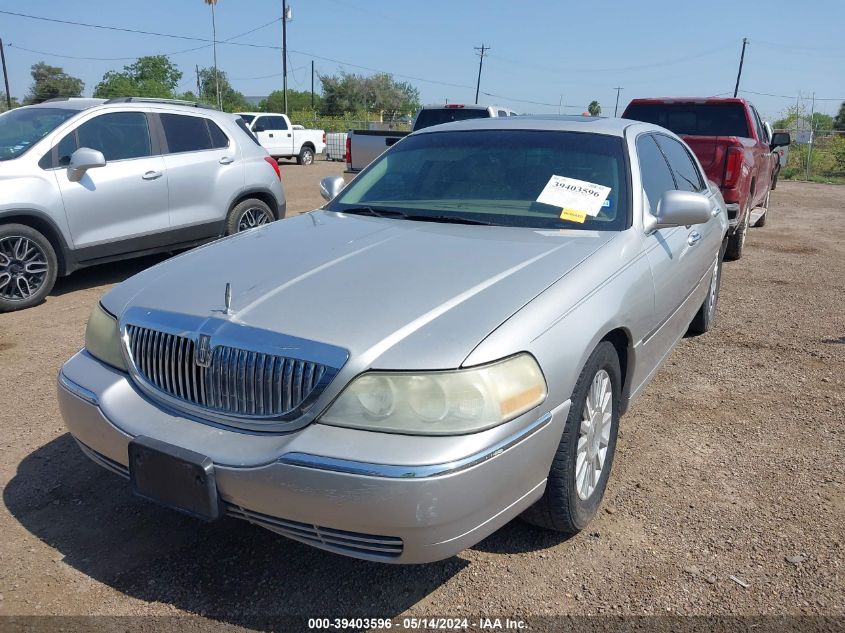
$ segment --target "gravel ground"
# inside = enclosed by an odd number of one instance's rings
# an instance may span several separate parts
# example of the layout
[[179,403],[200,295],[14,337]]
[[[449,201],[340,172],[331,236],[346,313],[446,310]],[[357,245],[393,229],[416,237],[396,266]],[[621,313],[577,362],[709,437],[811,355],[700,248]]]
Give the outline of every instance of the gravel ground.
[[[54,380],[61,363],[82,345],[85,321],[103,291],[162,257],[89,269],[61,281],[43,306],[0,317],[0,484],[4,488],[0,521],[0,614],[193,615],[186,628],[251,626],[253,618],[286,614],[381,617],[581,614],[832,615],[836,629],[845,623],[845,405],[845,187],[783,182],[774,194],[767,227],[751,230],[744,259],[725,265],[716,329],[703,337],[685,339],[622,422],[614,469],[601,513],[587,531],[566,541],[517,521],[453,559],[423,566],[397,567],[358,561],[324,553],[230,518],[208,526],[130,497],[127,483],[85,459],[64,429],[56,406]],[[321,204],[316,185],[321,176],[341,173],[343,164],[319,162],[313,168],[282,164],[290,214]]]

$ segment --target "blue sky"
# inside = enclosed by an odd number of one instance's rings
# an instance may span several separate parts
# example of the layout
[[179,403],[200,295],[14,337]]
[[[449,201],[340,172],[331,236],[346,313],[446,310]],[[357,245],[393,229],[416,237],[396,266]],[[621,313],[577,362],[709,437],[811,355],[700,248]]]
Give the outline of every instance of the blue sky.
[[[733,91],[742,38],[749,37],[741,89],[780,96],[746,94],[767,118],[775,118],[801,94],[808,98],[813,91],[821,98],[845,99],[845,45],[841,37],[845,8],[843,0],[817,0],[803,3],[769,0],[691,2],[687,0],[662,0],[571,2],[495,0],[480,2],[431,0],[411,2],[380,0],[290,0],[294,17],[288,28],[289,87],[310,90],[310,65],[312,58],[319,73],[370,72],[360,67],[387,71],[419,87],[423,102],[473,102],[478,61],[474,48],[483,42],[492,48],[484,63],[481,91],[480,101],[508,106],[520,112],[550,113],[583,111],[592,99],[600,100],[604,114],[613,114],[616,86],[621,86],[620,111],[635,96],[706,96]],[[127,58],[168,52],[184,73],[181,89],[194,88],[194,65],[212,66],[211,46],[181,53],[205,45],[201,42],[64,25],[0,14],[0,35],[5,43],[12,95],[22,97],[30,85],[29,67],[41,59],[85,80],[87,95],[106,71],[131,63],[131,59],[107,61],[74,58]],[[105,0],[0,0],[0,10],[68,20],[211,39],[211,11],[202,0],[147,0],[140,2]],[[281,87],[281,51],[219,43],[217,60],[236,88],[247,95],[263,95]],[[281,0],[219,0],[216,8],[219,41],[269,23],[281,15]],[[281,23],[277,22],[232,41],[270,47],[281,46]],[[816,101],[816,110],[835,114],[840,101]]]

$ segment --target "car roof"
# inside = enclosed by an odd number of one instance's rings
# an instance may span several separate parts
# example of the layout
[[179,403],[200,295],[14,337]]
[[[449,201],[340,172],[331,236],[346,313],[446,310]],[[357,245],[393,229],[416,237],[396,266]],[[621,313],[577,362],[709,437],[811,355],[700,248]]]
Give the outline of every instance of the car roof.
[[749,103],[746,99],[735,97],[650,97],[648,98],[636,98],[631,101],[629,105],[634,104],[711,104],[736,103],[745,105]]
[[106,109],[144,106],[155,109],[173,109],[196,114],[201,113],[222,115],[228,117],[237,116],[209,107],[202,106],[198,107],[189,103],[163,99],[159,100],[139,98],[135,101],[123,100],[109,100],[97,98],[75,98],[58,98],[23,107],[40,109],[49,108],[56,108],[72,110],[80,112],[96,107],[102,110]]
[[107,103],[105,99],[93,98],[80,98],[74,97],[72,98],[64,98],[50,99],[37,104],[31,105],[23,107],[34,108],[41,108],[64,109],[80,111],[96,106]]
[[425,128],[414,133],[415,135],[436,132],[503,129],[512,130],[568,131],[584,132],[622,137],[629,126],[640,126],[661,131],[664,129],[657,126],[619,118],[591,117],[583,116],[518,115],[514,116],[472,119],[448,123]]

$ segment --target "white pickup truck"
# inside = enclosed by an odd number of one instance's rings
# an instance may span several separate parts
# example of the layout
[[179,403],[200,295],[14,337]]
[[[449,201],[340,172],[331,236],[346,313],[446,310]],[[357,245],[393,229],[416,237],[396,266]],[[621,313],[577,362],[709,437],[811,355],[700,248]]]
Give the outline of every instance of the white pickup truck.
[[323,130],[314,130],[304,129],[300,126],[291,124],[290,120],[285,114],[277,113],[249,112],[236,113],[244,120],[259,142],[273,158],[296,158],[298,163],[302,165],[309,165],[314,163],[315,155],[325,153],[326,135]]

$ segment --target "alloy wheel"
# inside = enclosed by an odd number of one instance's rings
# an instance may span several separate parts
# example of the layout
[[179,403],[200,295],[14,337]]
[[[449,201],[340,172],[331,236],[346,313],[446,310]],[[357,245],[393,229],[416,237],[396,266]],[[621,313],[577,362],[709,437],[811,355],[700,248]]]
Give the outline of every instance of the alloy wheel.
[[255,207],[251,207],[244,211],[239,219],[237,228],[238,232],[244,231],[253,228],[269,223],[272,219],[264,209]]
[[719,261],[718,258],[714,266],[711,278],[711,282],[709,290],[708,303],[708,311],[711,318],[715,312],[718,290],[720,269],[719,268]]
[[583,407],[578,441],[576,450],[575,481],[577,493],[582,500],[588,499],[593,493],[598,485],[606,461],[611,432],[613,405],[612,385],[610,376],[606,370],[602,369],[595,374]]
[[48,267],[47,256],[38,244],[27,237],[11,235],[0,238],[0,298],[14,302],[25,301],[37,293],[42,287],[48,277]]

